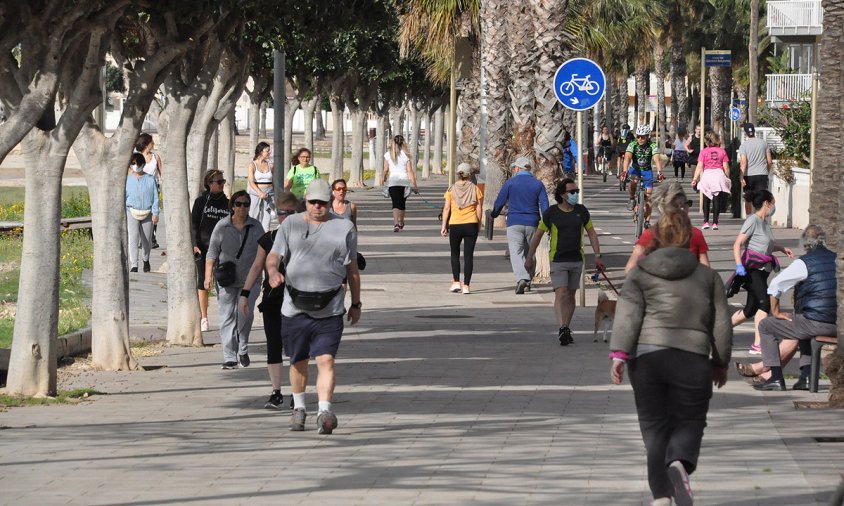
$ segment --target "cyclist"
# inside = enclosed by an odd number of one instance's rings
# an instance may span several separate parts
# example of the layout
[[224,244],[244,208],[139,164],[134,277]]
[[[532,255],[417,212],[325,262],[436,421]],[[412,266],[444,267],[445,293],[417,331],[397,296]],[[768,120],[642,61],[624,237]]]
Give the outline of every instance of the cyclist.
[[615,145],[617,152],[617,174],[621,174],[622,172],[625,155],[627,148],[635,139],[635,138],[628,124],[624,124],[620,133],[617,137]]
[[[596,157],[598,171],[605,171],[609,172],[609,165],[614,153],[614,146],[615,142],[609,131],[607,126],[602,127],[601,132],[595,144],[597,156]],[[602,166],[605,161],[607,163],[606,167]]]
[[626,150],[624,166],[623,179],[629,175],[631,179],[628,187],[629,199],[628,210],[633,210],[635,205],[634,197],[637,184],[640,179],[646,191],[646,205],[644,217],[644,227],[648,229],[651,212],[650,202],[653,189],[653,167],[655,163],[659,179],[662,179],[662,166],[657,145],[650,141],[651,128],[647,124],[636,127],[636,141],[629,144]]

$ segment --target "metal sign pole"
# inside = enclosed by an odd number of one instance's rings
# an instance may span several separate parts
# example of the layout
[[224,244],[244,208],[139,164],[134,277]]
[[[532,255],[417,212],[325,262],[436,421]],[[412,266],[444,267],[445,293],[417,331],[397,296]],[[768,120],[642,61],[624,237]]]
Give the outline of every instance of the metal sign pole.
[[[700,98],[700,116],[699,120],[700,124],[700,129],[699,158],[700,154],[704,148],[705,126],[705,82],[706,66],[705,62],[706,56],[706,47],[701,47],[701,75]],[[703,199],[704,197],[702,193],[698,191],[699,199],[699,212],[703,214]],[[699,159],[697,163],[701,163]]]
[[[577,144],[577,183],[580,190],[578,197],[579,204],[583,204],[584,200],[583,179],[583,169],[584,171],[583,158],[584,151],[583,148],[583,115],[582,111],[577,111],[576,116],[577,130],[576,128]],[[581,307],[585,307],[586,303],[585,296],[585,254],[581,271],[580,284],[580,303]]]

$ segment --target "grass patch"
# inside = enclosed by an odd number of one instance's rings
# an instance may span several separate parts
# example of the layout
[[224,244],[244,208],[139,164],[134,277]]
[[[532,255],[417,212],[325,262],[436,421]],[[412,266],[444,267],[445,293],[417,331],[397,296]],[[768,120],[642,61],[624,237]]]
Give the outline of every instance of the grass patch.
[[[60,282],[59,295],[60,301],[58,330],[59,336],[86,327],[91,315],[87,300],[90,292],[89,288],[83,284],[83,270],[93,268],[93,241],[85,230],[68,230],[61,233],[60,244]],[[0,237],[0,348],[7,348],[11,346],[13,331],[20,273],[20,262],[22,247],[22,236],[11,236]]]
[[[66,218],[90,216],[91,212],[90,207],[90,200],[87,187],[73,186],[62,186],[62,204],[61,217]],[[2,192],[0,192],[0,221],[11,221],[22,222],[24,218],[24,199],[25,191],[23,187],[4,187]]]
[[103,394],[92,388],[81,388],[69,390],[60,390],[56,397],[36,398],[31,398],[5,395],[0,393],[0,406],[7,407],[37,406],[42,405],[65,404],[75,404],[94,395],[101,395]]

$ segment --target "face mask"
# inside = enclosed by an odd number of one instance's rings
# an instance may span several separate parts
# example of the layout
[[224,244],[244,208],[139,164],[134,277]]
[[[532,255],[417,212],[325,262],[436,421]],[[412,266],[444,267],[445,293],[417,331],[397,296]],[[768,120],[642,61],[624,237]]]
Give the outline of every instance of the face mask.
[[143,167],[141,167],[136,164],[131,164],[130,167],[135,173],[139,173],[143,171]]
[[629,132],[628,130],[622,130],[621,133],[621,137],[626,137]]
[[776,210],[776,206],[774,205],[775,206],[771,207],[770,211],[768,215],[768,216],[772,216],[775,212]]
[[577,203],[578,201],[578,195],[576,194],[568,194],[567,196],[567,200],[569,204],[573,205]]

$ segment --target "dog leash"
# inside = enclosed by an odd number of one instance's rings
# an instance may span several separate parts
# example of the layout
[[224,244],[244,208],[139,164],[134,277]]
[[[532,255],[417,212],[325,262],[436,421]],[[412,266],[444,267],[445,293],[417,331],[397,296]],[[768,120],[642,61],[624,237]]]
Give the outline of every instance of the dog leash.
[[620,295],[618,291],[610,280],[607,276],[605,270],[601,270],[595,272],[592,277],[592,281],[597,282],[599,278],[599,273],[600,273],[612,289],[616,294],[616,295]]

